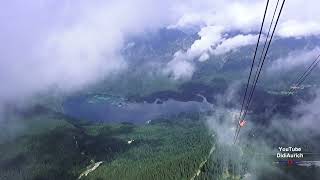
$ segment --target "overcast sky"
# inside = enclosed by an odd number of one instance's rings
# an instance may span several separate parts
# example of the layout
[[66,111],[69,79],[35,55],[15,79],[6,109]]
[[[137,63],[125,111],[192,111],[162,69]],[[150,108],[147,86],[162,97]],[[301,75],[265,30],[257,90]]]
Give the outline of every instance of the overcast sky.
[[[167,0],[160,1],[156,0],[109,0],[105,1],[93,0],[89,1],[81,0],[74,1],[70,0],[36,0],[32,1],[10,0],[1,2],[0,9],[0,79],[2,83],[0,90],[0,100],[21,98],[29,96],[37,92],[45,91],[55,86],[63,88],[67,91],[79,89],[102,78],[107,77],[126,68],[127,64],[120,54],[121,47],[125,46],[124,41],[127,36],[165,27],[172,28],[184,28],[196,26],[201,30],[197,33],[202,38],[194,42],[187,51],[177,51],[163,71],[173,73],[175,78],[190,77],[194,70],[193,60],[206,61],[210,55],[217,55],[225,53],[235,48],[255,43],[256,39],[256,32],[259,28],[265,4],[264,0]],[[277,36],[281,38],[320,35],[320,17],[318,9],[320,1],[316,0],[303,1],[299,0],[287,0],[279,25]],[[226,38],[224,34],[231,31],[241,32],[237,36]],[[276,0],[270,0],[270,6],[274,7]]]

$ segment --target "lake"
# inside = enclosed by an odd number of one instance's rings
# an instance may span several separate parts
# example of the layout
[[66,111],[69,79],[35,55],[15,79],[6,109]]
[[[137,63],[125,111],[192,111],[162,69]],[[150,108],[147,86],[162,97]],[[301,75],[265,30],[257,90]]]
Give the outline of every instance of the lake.
[[193,101],[189,101],[185,102],[170,99],[166,101],[162,101],[158,99],[152,103],[143,102],[139,103],[130,102],[126,102],[118,98],[114,98],[114,100],[110,100],[110,98],[106,97],[102,97],[99,101],[91,99],[92,97],[81,96],[69,98],[67,100],[64,104],[64,112],[68,115],[76,118],[94,121],[103,122],[122,122],[141,123],[164,116],[176,115],[180,113],[187,112],[202,112],[211,111],[212,105],[206,101],[205,97],[198,95],[203,98],[202,102]]

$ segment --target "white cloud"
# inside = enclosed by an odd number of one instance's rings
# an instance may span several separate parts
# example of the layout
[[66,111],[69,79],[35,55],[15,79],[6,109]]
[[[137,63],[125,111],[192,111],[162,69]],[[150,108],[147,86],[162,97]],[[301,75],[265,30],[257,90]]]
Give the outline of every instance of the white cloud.
[[279,36],[284,37],[301,37],[314,35],[315,36],[320,35],[320,24],[317,22],[312,21],[306,22],[300,22],[293,20],[288,20],[280,25],[278,33]]
[[[169,62],[164,70],[165,73],[173,74],[174,79],[184,79],[192,77],[195,67],[190,67],[194,65],[193,64],[192,61],[197,58],[199,61],[203,61],[208,60],[209,56],[208,52],[210,51],[212,46],[215,46],[221,42],[222,38],[222,33],[223,27],[219,26],[207,26],[202,28],[200,32],[198,34],[200,37],[200,39],[196,40],[186,52],[182,51],[180,51],[176,52],[173,59]],[[189,68],[185,70],[182,69],[185,68]],[[185,73],[180,73],[183,72]]]
[[320,50],[319,46],[311,50],[300,50],[291,52],[285,57],[274,60],[270,66],[268,66],[267,72],[270,74],[272,74],[276,72],[287,72],[292,69],[299,67],[309,66],[315,59],[319,54]]
[[224,28],[221,26],[206,26],[205,28],[204,26],[198,34],[200,37],[200,39],[195,41],[191,46],[187,53],[188,53],[190,58],[193,58],[198,56],[202,54],[202,53],[211,49],[211,46],[215,46],[221,42],[222,40],[222,33]]
[[248,45],[255,44],[258,38],[258,36],[256,35],[245,35],[239,34],[241,35],[237,35],[231,38],[227,39],[220,44],[213,50],[213,54],[217,55],[224,54],[240,47],[246,46]]
[[[181,6],[180,9],[183,12],[181,17],[176,24],[171,25],[170,27],[181,28],[198,25],[198,26],[202,27],[199,33],[201,38],[195,41],[194,43],[186,53],[189,55],[184,60],[191,61],[198,58],[199,61],[204,61],[208,59],[208,51],[213,55],[220,55],[241,47],[255,43],[258,37],[252,33],[260,31],[259,30],[264,10],[266,1],[262,0],[251,1],[245,0],[210,1],[204,0],[205,1],[200,1],[196,4],[192,1]],[[299,0],[286,1],[276,32],[276,36],[281,38],[292,37],[300,37],[320,34],[320,26],[318,22],[320,21],[320,16],[314,16],[319,13],[316,7],[320,3],[314,0],[313,1],[303,2]],[[269,5],[268,14],[266,18],[266,24],[269,24],[277,1],[270,1]],[[230,38],[224,38],[223,35],[231,31],[240,33],[240,34]],[[269,25],[265,25],[264,29],[265,34],[268,29]],[[279,2],[278,11],[279,11],[282,1]],[[296,13],[302,10],[300,9],[304,9],[303,13]],[[219,27],[218,32],[215,28]],[[211,32],[212,30],[216,30],[215,32]]]
[[[263,10],[263,4],[259,1],[254,3],[246,1],[214,1],[201,1],[194,7],[187,7],[193,3],[187,4],[183,7],[185,13],[176,24],[169,26],[171,27],[182,28],[186,26],[200,25],[202,27],[199,33],[200,39],[195,41],[189,49],[185,53],[179,53],[182,55],[178,58],[182,61],[190,61],[197,60],[201,62],[209,59],[211,55],[221,55],[237,48],[251,44],[256,41],[256,35],[238,35],[234,37],[226,38],[223,36],[229,31],[239,31],[245,33],[255,30],[260,22],[261,11]],[[168,67],[173,71],[177,68],[181,69],[181,67]],[[177,61],[177,56],[176,55],[172,61]],[[168,66],[177,64],[169,63]],[[192,74],[191,74],[186,77],[192,77]],[[191,70],[190,73],[194,73]]]
[[199,61],[202,62],[203,62],[209,59],[210,57],[208,53],[206,52],[204,53],[199,57]]
[[[164,71],[168,73],[172,73],[175,75],[174,79],[185,78],[191,78],[194,72],[194,71],[188,71],[186,70],[182,77],[175,77],[182,74],[176,72],[181,72],[183,67],[178,63],[172,63],[178,61],[189,62],[187,67],[190,69],[192,64],[194,67],[194,63],[189,63],[195,60],[202,62],[208,60],[210,57],[210,55],[219,55],[227,53],[231,51],[247,45],[252,45],[250,44],[256,43],[257,37],[256,35],[244,35],[240,34],[229,38],[225,38],[223,32],[224,28],[221,26],[207,26],[203,27],[199,33],[200,39],[196,40],[192,45],[186,52],[180,51],[177,52],[172,60],[168,63],[166,68]],[[187,76],[186,73],[190,73]],[[194,70],[195,67],[191,68]]]
[[[194,1],[191,0],[178,7],[182,15],[180,19],[170,27],[184,28],[183,27],[192,25],[211,26],[215,25],[224,26],[228,30],[234,30],[244,32],[258,31],[260,26],[266,2],[265,0],[257,0],[253,1],[245,0],[220,0],[212,1],[208,0]],[[300,36],[319,35],[320,30],[318,25],[320,20],[320,16],[317,16],[320,2],[316,0],[311,0],[307,2],[299,0],[290,0],[285,3],[279,23],[277,34],[279,36],[286,37],[289,35],[284,32],[288,33],[292,36]],[[270,22],[276,3],[276,1],[270,1],[268,11],[266,22]],[[278,10],[280,9],[281,1],[279,3]]]
[[263,11],[264,5],[264,1],[257,1],[253,2],[244,0],[240,1],[229,0],[225,1],[220,0],[214,1],[203,0],[201,1],[197,1],[197,4],[191,3],[185,3],[182,9],[183,9],[182,17],[178,20],[176,24],[171,25],[171,27],[183,28],[183,27],[192,25],[215,26],[223,26],[227,30],[237,30],[248,31],[255,30],[260,23],[262,17],[261,11]]
[[191,77],[195,70],[195,68],[192,62],[192,61],[187,60],[190,59],[187,54],[187,53],[181,51],[177,51],[174,55],[174,56],[173,60],[170,61],[163,70],[162,72],[166,75],[168,75],[172,77],[172,78],[176,80],[187,79],[191,78]]

